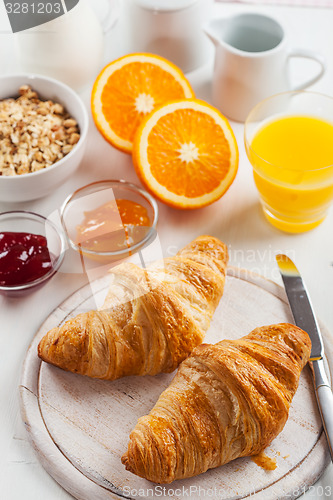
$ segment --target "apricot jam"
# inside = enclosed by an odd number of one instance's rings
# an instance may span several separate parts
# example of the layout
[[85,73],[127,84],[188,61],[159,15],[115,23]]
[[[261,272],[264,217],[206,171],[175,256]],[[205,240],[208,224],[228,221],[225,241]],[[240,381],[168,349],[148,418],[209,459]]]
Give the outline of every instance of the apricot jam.
[[76,243],[85,249],[98,252],[112,252],[126,248],[130,248],[133,244],[137,243],[143,239],[152,225],[148,216],[146,208],[139,204],[129,200],[123,199],[117,199],[106,203],[93,210],[84,213],[84,219],[82,223],[76,227],[77,233]]
[[51,257],[47,245],[47,241],[44,236],[35,234],[14,232],[0,232],[0,286],[11,286],[27,284],[43,276],[49,272],[52,267]]

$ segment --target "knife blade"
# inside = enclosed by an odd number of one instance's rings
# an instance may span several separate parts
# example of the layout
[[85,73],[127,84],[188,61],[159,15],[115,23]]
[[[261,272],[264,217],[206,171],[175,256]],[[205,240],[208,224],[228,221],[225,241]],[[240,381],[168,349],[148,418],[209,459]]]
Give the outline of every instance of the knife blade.
[[276,257],[277,262],[282,278],[290,306],[294,319],[296,325],[308,333],[311,340],[312,346],[310,358],[310,365],[313,378],[316,397],[332,461],[333,461],[333,394],[325,370],[323,358],[324,354],[324,345],[320,329],[314,313],[313,308],[306,287],[296,266],[292,260],[287,256],[279,253]]

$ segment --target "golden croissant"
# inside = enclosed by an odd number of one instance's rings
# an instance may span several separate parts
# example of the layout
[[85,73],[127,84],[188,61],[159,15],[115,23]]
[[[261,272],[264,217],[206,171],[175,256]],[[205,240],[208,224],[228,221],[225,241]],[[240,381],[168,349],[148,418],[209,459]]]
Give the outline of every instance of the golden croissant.
[[238,340],[224,340],[214,345],[203,344],[195,348],[191,355],[182,363],[170,386],[163,392],[149,415],[141,417],[131,434],[127,453],[121,458],[127,470],[156,483],[169,483],[175,480],[191,477],[227,463],[235,458],[259,454],[282,430],[287,420],[290,405],[297,388],[301,371],[309,359],[311,348],[309,336],[302,330],[292,324],[278,324],[255,329],[248,335]]
[[130,375],[154,375],[161,372],[172,372],[191,352],[203,339],[223,292],[228,255],[226,245],[216,238],[208,236],[201,236],[194,240],[174,256],[163,260],[143,269],[131,263],[124,263],[113,269],[111,273],[112,280],[103,308],[77,315],[58,328],[53,328],[42,339],[38,347],[38,355],[42,360],[69,371],[96,378],[111,380]]

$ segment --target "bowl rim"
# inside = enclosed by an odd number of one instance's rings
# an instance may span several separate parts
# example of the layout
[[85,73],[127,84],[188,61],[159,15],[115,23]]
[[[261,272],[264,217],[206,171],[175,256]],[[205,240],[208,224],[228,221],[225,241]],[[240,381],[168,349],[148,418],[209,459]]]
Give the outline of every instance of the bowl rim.
[[36,286],[51,278],[59,269],[64,259],[65,254],[66,250],[66,240],[62,228],[60,229],[54,222],[40,214],[31,211],[21,210],[14,210],[10,211],[0,212],[0,223],[3,216],[21,216],[33,219],[38,222],[44,223],[44,225],[49,225],[55,232],[59,238],[60,242],[60,250],[58,255],[57,255],[52,263],[52,268],[45,274],[39,278],[21,285],[0,285],[0,291],[22,291]]
[[[46,81],[53,84],[57,87],[71,95],[71,98],[76,100],[80,107],[83,115],[83,126],[80,125],[80,139],[72,150],[62,158],[48,167],[38,171],[12,176],[0,176],[0,182],[15,182],[14,179],[28,178],[35,177],[42,175],[62,165],[66,160],[71,158],[83,145],[87,137],[89,126],[89,118],[87,109],[82,99],[77,92],[74,91],[71,87],[57,79],[36,73],[13,73],[1,76],[0,77],[0,83],[6,80],[10,80],[12,78],[17,78],[28,79],[32,81],[38,79]],[[7,98],[5,97],[0,97],[0,100]],[[76,117],[73,117],[76,121]],[[10,98],[11,96],[6,97]]]
[[[151,194],[134,184],[126,181],[123,179],[105,179],[107,180],[96,181],[92,182],[73,191],[64,201],[60,209],[60,218],[64,232],[69,243],[72,248],[80,253],[83,253],[88,256],[103,257],[114,257],[127,255],[129,251],[136,251],[144,246],[155,237],[159,213],[158,206],[156,201]],[[93,186],[101,186],[104,185],[119,185],[141,195],[145,200],[149,202],[153,209],[154,217],[150,228],[144,238],[137,243],[120,250],[105,252],[96,252],[75,244],[68,234],[65,221],[65,211],[69,204],[75,197],[79,193]]]

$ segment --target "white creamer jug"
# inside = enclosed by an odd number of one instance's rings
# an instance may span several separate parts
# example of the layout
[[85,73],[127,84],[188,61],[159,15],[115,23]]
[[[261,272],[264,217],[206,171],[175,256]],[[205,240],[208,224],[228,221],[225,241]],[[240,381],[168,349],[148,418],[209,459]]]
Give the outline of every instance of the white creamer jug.
[[[325,70],[325,62],[322,55],[309,50],[290,48],[284,28],[277,20],[269,16],[255,13],[242,13],[228,18],[214,19],[204,26],[204,31],[213,42],[216,48],[212,95],[213,104],[217,107],[228,117],[236,121],[244,122],[250,110],[260,101],[274,94],[290,90],[298,90],[303,89],[311,85],[321,78]],[[289,61],[296,57],[312,59],[318,62],[318,72],[300,85],[292,87],[289,72]]]
[[[97,76],[102,64],[104,43],[103,39],[104,35],[102,26],[88,0],[78,0],[75,6],[64,14],[45,23],[20,32],[16,34],[20,61],[22,70],[31,73],[43,74],[60,80],[77,90],[81,88]],[[116,3],[108,2],[109,9],[105,21],[110,25],[115,22],[117,12]]]

